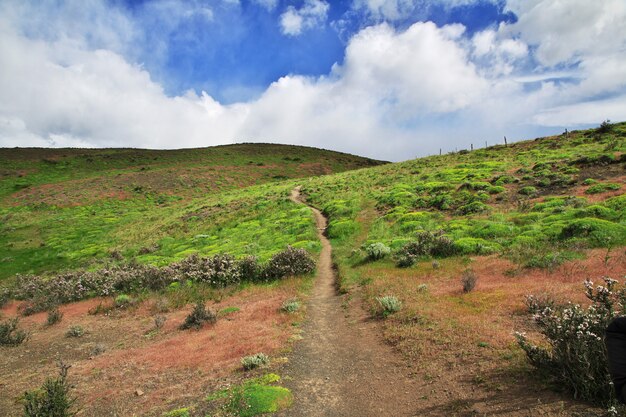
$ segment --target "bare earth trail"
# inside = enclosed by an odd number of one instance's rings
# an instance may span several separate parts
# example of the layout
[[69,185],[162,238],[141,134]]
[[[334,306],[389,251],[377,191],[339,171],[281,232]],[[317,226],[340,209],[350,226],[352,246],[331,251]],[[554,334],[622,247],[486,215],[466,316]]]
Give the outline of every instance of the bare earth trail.
[[[358,306],[345,309],[342,305],[343,299],[336,294],[335,277],[331,259],[332,246],[324,234],[327,219],[316,209],[311,207],[315,217],[322,247],[314,289],[307,305],[307,320],[303,327],[303,339],[297,342],[283,373],[287,387],[291,389],[295,398],[293,406],[278,415],[303,417],[310,416],[356,416],[360,417],[375,416],[413,416],[418,406],[414,396],[413,381],[408,376],[410,369],[403,365],[389,346],[383,344],[377,334],[375,325]],[[299,187],[292,191],[291,199],[295,202],[305,204],[300,196]]]

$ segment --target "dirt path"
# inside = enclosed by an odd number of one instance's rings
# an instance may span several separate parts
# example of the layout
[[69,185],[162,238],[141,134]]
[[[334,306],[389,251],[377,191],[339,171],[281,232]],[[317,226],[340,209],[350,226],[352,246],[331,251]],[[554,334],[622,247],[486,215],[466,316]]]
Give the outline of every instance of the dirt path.
[[[318,273],[312,295],[307,306],[307,321],[303,327],[303,339],[297,343],[284,372],[286,384],[293,392],[295,398],[293,407],[279,415],[284,416],[334,416],[410,416],[415,414],[417,399],[411,396],[413,382],[407,375],[411,370],[401,364],[390,348],[380,342],[375,325],[357,305],[346,310],[342,304],[344,300],[335,293],[335,276],[331,259],[332,246],[323,233],[326,227],[326,218],[316,209],[311,207],[315,216],[322,248],[318,268]],[[295,188],[290,196],[293,201],[304,204],[300,196],[299,188]]]

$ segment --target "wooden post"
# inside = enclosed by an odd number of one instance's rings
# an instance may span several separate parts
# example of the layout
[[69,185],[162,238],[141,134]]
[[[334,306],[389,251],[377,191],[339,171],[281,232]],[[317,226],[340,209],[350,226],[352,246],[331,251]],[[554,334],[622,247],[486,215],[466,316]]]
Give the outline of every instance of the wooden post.
[[505,146],[508,146],[507,139],[505,135],[504,138]]
[[439,152],[440,157],[442,154],[442,150],[440,147]]
[[471,144],[471,149],[473,152],[473,144]]

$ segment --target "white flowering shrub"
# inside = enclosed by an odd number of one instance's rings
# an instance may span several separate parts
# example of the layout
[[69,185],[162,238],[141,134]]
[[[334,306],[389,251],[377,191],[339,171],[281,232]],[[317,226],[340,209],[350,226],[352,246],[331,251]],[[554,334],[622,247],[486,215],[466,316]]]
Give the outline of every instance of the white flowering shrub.
[[251,370],[269,364],[269,357],[263,353],[259,353],[244,357],[241,360],[242,367],[246,370]]
[[369,245],[365,248],[368,258],[372,260],[376,260],[383,259],[391,253],[391,249],[383,243],[379,242],[376,242]]
[[553,301],[531,296],[527,296],[527,305],[534,321],[545,338],[547,345],[537,345],[531,342],[524,333],[516,333],[517,340],[532,365],[550,375],[560,384],[572,392],[576,398],[607,406],[615,405],[616,400],[609,372],[607,353],[603,338],[609,322],[616,316],[626,314],[626,288],[618,285],[616,280],[605,277],[603,284],[595,286],[590,280],[585,280],[586,295],[592,302],[590,306],[585,308],[577,304],[556,305]]
[[396,297],[392,295],[386,295],[388,296],[377,297],[376,300],[379,304],[380,310],[380,315],[384,318],[401,310],[402,306],[402,302]]

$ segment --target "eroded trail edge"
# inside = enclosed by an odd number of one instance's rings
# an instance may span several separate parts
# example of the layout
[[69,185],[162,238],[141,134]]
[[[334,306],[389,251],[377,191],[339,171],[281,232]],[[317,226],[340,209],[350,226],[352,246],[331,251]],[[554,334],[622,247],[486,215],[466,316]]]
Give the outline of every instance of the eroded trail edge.
[[[307,306],[307,322],[303,325],[302,340],[297,342],[283,373],[287,385],[294,393],[294,405],[280,416],[379,416],[383,415],[404,416],[416,415],[411,411],[416,409],[415,399],[410,395],[413,381],[408,377],[409,370],[396,356],[389,347],[383,344],[377,334],[376,324],[370,321],[358,304],[348,307],[348,300],[337,294],[335,288],[336,277],[332,265],[332,245],[324,234],[328,221],[318,209],[309,206],[314,214],[322,247],[315,284]],[[291,192],[291,200],[297,203],[309,205],[301,198],[299,186]]]

